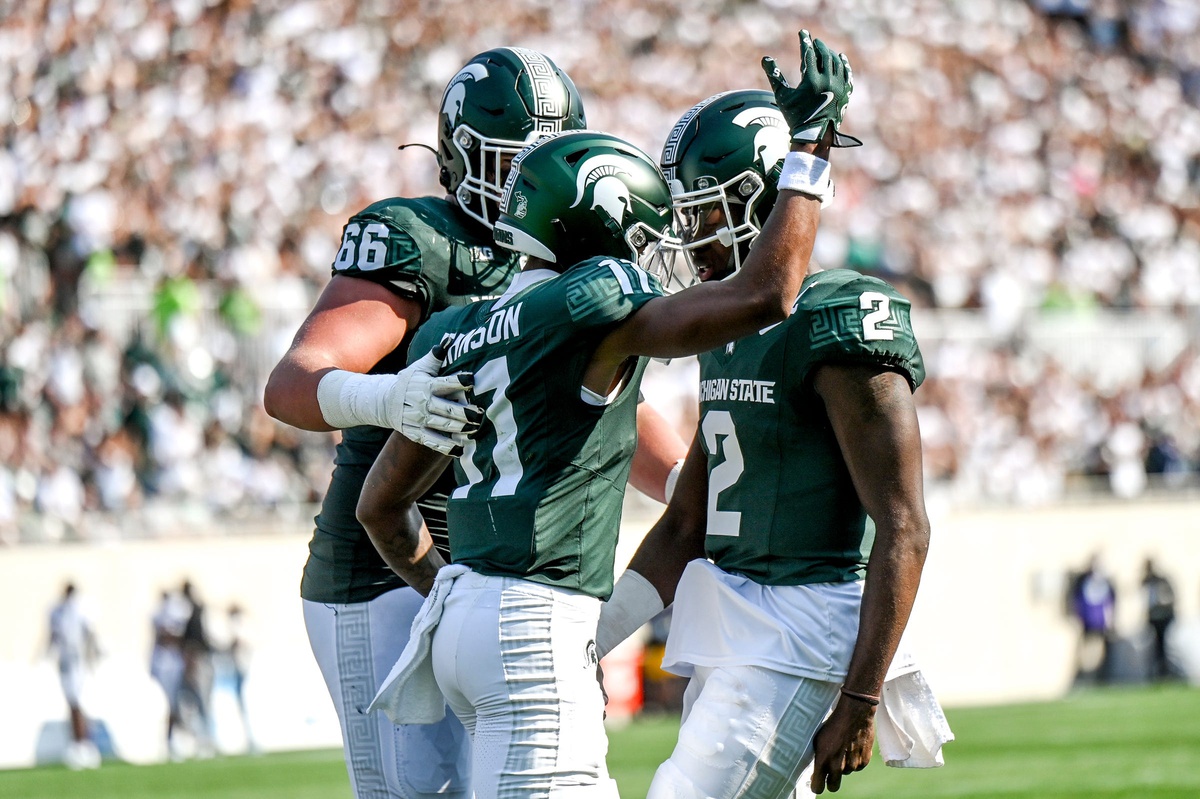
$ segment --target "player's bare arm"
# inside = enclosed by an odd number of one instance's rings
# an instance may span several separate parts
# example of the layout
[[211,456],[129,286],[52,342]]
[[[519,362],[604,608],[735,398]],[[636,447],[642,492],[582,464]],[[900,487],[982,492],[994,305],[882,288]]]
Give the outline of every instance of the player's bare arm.
[[408,331],[420,323],[421,309],[415,301],[398,296],[382,285],[351,276],[335,275],[326,286],[314,307],[298,331],[290,347],[270,375],[264,393],[264,406],[271,416],[287,424],[310,431],[329,431],[337,428],[327,422],[318,403],[317,388],[322,378],[335,368],[364,375],[401,343]]
[[704,544],[705,539],[708,501],[708,479],[705,454],[698,441],[694,440],[689,450],[671,500],[663,515],[649,531],[627,567],[640,574],[655,587],[665,607],[674,601],[675,590],[686,566],[692,560],[705,557]]
[[687,452],[687,446],[670,423],[653,407],[647,402],[640,402],[637,411],[637,428],[638,442],[628,480],[629,484],[647,496],[659,502],[666,503],[668,486],[672,481],[672,473],[678,476],[677,468]]
[[365,480],[356,511],[357,519],[367,532],[372,542],[388,566],[423,596],[428,595],[438,570],[447,564],[435,547],[427,529],[415,503],[434,483],[450,462],[450,458],[416,443],[397,433],[393,433],[372,466]]
[[596,638],[598,654],[604,656],[674,600],[675,592],[687,563],[705,556],[708,484],[706,457],[698,441],[693,440],[666,511],[645,536],[602,610]]
[[874,734],[874,704],[860,697],[879,697],[889,664],[894,656],[914,603],[929,543],[930,527],[924,504],[920,434],[910,386],[905,376],[874,365],[823,365],[814,376],[814,388],[822,398],[859,497],[877,529],[865,583],[858,636],[842,694],[831,715],[816,734],[812,791],[839,790],[843,775],[864,768],[870,760]]

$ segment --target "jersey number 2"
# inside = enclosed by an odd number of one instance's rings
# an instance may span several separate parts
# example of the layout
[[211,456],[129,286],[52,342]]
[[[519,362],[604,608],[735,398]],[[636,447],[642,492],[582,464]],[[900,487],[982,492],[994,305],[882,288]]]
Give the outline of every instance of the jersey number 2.
[[701,424],[701,429],[709,454],[716,454],[720,445],[719,437],[723,437],[723,452],[724,460],[709,472],[707,535],[736,537],[740,535],[741,511],[722,511],[717,509],[719,494],[737,483],[744,470],[744,460],[731,414],[727,411],[714,411],[706,412]]
[[893,340],[893,330],[878,327],[879,323],[886,322],[890,315],[890,302],[888,296],[880,292],[868,291],[861,294],[859,301],[861,310],[872,310],[862,318],[864,341],[879,340]]

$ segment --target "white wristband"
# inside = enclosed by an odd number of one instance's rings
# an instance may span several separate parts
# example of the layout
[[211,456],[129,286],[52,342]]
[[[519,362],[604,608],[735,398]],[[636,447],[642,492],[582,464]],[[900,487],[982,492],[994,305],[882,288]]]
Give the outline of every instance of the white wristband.
[[672,497],[684,462],[684,458],[680,458],[673,466],[666,477],[664,489],[665,500],[668,504]]
[[597,628],[596,643],[598,657],[602,658],[618,645],[664,609],[662,600],[654,586],[639,573],[627,568],[616,583],[608,601],[602,606]]
[[831,172],[829,162],[810,153],[794,151],[789,151],[785,157],[782,169],[777,185],[778,189],[794,191],[808,195],[820,200],[823,207],[827,206],[833,199],[833,188],[830,176]]
[[317,400],[324,420],[333,427],[342,429],[363,425],[390,428],[387,413],[387,396],[397,377],[389,374],[365,375],[335,369],[322,376],[317,389]]

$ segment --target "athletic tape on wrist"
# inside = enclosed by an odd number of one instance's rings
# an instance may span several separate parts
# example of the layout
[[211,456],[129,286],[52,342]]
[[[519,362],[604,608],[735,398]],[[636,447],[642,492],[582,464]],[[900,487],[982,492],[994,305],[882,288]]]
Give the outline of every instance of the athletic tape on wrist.
[[791,151],[786,155],[777,186],[779,190],[791,190],[820,199],[824,208],[833,198],[830,163],[810,153],[795,151]]
[[317,389],[318,406],[326,423],[335,428],[342,429],[363,425],[368,425],[387,428],[391,426],[386,417],[386,395],[395,379],[395,375],[363,375],[341,370],[334,370],[322,376]]
[[655,587],[642,574],[627,568],[616,583],[609,599],[602,607],[597,628],[596,643],[598,657],[602,658],[665,608]]

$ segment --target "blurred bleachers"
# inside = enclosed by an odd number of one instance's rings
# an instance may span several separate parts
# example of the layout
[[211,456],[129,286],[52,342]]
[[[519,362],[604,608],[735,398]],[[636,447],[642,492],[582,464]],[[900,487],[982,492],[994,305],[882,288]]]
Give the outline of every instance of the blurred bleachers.
[[179,534],[197,526],[231,530],[266,510],[302,520],[325,489],[333,437],[296,432],[267,418],[260,405],[264,379],[324,284],[346,216],[375,198],[438,192],[432,155],[400,143],[433,141],[440,90],[461,64],[477,51],[506,43],[540,48],[571,73],[584,95],[590,124],[624,136],[655,155],[677,115],[701,98],[725,89],[765,85],[756,62],[767,52],[796,69],[795,29],[804,25],[851,56],[857,86],[846,129],[867,140],[866,148],[836,153],[837,203],[825,212],[816,256],[826,267],[849,266],[893,280],[911,299],[930,377],[918,394],[930,487],[958,503],[1048,503],[1075,496],[1195,492],[1200,474],[1200,6],[1180,0],[1130,2],[801,0],[666,2],[662,0],[517,0],[483,16],[469,2],[306,0],[0,0],[0,192],[0,543]]

